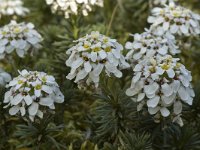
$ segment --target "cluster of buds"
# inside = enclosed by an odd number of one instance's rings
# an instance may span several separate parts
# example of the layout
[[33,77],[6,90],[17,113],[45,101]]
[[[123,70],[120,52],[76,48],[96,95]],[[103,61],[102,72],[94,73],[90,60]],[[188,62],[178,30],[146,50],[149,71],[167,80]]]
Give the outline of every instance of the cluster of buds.
[[65,17],[65,18],[69,18],[70,13],[71,14],[73,14],[77,15],[79,11],[79,7],[80,9],[81,10],[83,15],[86,16],[88,15],[88,11],[92,11],[92,6],[96,5],[102,7],[103,7],[103,0],[46,0],[46,3],[49,5],[51,5],[52,12],[54,13],[59,11],[63,13],[64,13]]
[[122,72],[119,70],[121,69],[129,67],[129,65],[122,54],[123,46],[120,44],[115,40],[103,35],[98,32],[91,32],[93,33],[87,35],[84,37],[74,42],[78,43],[67,51],[67,54],[70,55],[68,60],[66,61],[66,65],[72,68],[71,69],[71,70],[67,77],[67,79],[73,80],[71,79],[75,78],[75,83],[83,81],[84,79],[88,85],[92,82],[94,83],[96,87],[98,86],[100,74],[104,71],[108,76],[113,75],[119,78],[122,77]]
[[35,116],[37,116],[41,118],[43,118],[43,113],[47,111],[49,110],[47,109],[55,109],[55,107],[54,103],[63,103],[64,99],[64,97],[60,90],[58,85],[56,82],[54,77],[46,74],[47,73],[42,72],[32,71],[23,70],[20,72],[19,70],[19,76],[10,81],[7,87],[10,90],[5,93],[4,101],[3,102],[7,104],[4,108],[10,108],[9,110],[9,114],[12,115],[21,114],[21,116],[25,116],[28,112],[28,115],[31,121],[34,121]]

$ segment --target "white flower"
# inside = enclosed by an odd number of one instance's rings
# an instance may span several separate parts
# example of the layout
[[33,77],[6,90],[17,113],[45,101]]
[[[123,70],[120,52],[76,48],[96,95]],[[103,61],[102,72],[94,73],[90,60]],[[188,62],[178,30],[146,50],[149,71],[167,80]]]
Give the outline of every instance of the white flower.
[[152,27],[156,28],[157,30],[170,31],[171,34],[188,35],[196,35],[200,34],[200,24],[199,26],[200,17],[199,15],[194,13],[188,9],[184,8],[180,6],[175,5],[174,3],[170,3],[169,5],[165,5],[165,7],[163,8],[159,8],[157,7],[152,10],[152,16],[149,17],[148,20],[149,23],[152,23]]
[[55,109],[54,103],[63,103],[64,101],[64,96],[59,89],[59,87],[55,80],[53,76],[47,75],[47,74],[43,72],[31,71],[23,70],[20,72],[19,70],[19,76],[10,81],[7,87],[10,90],[5,93],[4,99],[4,103],[8,104],[3,108],[5,108],[9,107],[9,114],[12,115],[21,114],[22,117],[28,113],[28,114],[31,121],[34,121],[35,116],[37,116],[41,118],[43,118],[43,114],[45,110],[45,108],[48,109]]
[[145,32],[141,34],[137,34],[133,35],[134,37],[134,41],[132,42],[127,42],[125,48],[129,50],[129,51],[126,56],[127,59],[134,61],[136,61],[144,59],[144,57],[153,57],[153,56],[158,54],[162,56],[169,54],[174,55],[180,52],[175,44],[175,42],[174,37],[168,36],[167,34],[161,35],[160,34],[155,32],[154,30],[150,29],[151,30],[146,30]]
[[[159,55],[156,55],[150,58],[142,60],[136,65],[134,69],[134,73],[130,88],[125,93],[129,96],[136,96],[138,104],[138,111],[142,110],[143,106],[146,105],[148,109],[148,112],[152,115],[160,115],[163,117],[167,117],[170,115],[174,117],[180,116],[182,111],[182,104],[185,103],[192,105],[194,94],[194,92],[190,83],[192,79],[191,74],[188,70],[185,69],[184,65],[180,64],[178,58],[174,58],[170,55],[163,56]],[[178,119],[174,118],[174,122]],[[180,123],[180,118],[179,121]]]
[[42,40],[42,39],[41,35],[34,29],[34,25],[31,23],[26,23],[28,24],[22,23],[16,23],[16,21],[11,21],[9,24],[4,26],[5,27],[0,28],[0,57],[1,59],[5,57],[6,54],[9,54],[15,50],[19,57],[24,57],[24,56],[28,51],[29,50],[33,50],[38,49],[42,46],[40,44]]
[[3,86],[8,82],[12,79],[11,78],[10,74],[9,74],[2,69],[0,67],[0,85]]
[[29,9],[24,7],[23,6],[23,2],[20,0],[1,0],[0,3],[0,19],[2,15],[3,16],[11,16],[15,15],[20,16],[25,16],[29,11]]
[[78,43],[67,51],[67,54],[70,55],[66,63],[67,66],[71,67],[71,72],[67,75],[67,79],[73,80],[71,79],[75,78],[76,83],[80,82],[84,80],[88,85],[92,82],[94,83],[96,87],[98,86],[100,74],[104,71],[108,76],[113,75],[119,78],[122,77],[122,72],[118,69],[122,68],[126,68],[130,66],[129,65],[125,60],[124,56],[122,54],[123,46],[120,44],[114,39],[110,39],[110,38],[103,35],[96,31],[96,32],[93,31],[92,33],[74,42]]
[[46,0],[46,3],[49,5],[51,5],[52,12],[54,13],[58,11],[61,11],[63,14],[64,12],[65,18],[69,18],[70,13],[71,14],[73,14],[77,15],[79,11],[79,9],[81,10],[83,15],[86,16],[88,15],[88,11],[92,11],[92,6],[96,5],[102,7],[103,7],[103,0]]

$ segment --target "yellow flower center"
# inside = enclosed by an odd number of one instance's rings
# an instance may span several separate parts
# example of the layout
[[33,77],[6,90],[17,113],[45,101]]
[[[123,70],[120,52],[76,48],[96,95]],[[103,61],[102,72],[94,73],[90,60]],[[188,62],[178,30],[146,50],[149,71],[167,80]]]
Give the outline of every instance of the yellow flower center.
[[111,52],[111,47],[106,47],[105,50],[107,52]]
[[168,70],[170,67],[170,65],[166,64],[164,64],[160,67],[164,70]]
[[84,48],[87,49],[90,47],[89,44],[84,44]]
[[96,52],[100,51],[100,47],[96,47],[92,50],[95,52]]
[[156,68],[154,67],[150,67],[149,70],[151,73],[155,73],[156,72]]
[[173,11],[173,16],[176,17],[180,17],[181,16],[181,12],[177,11]]
[[25,32],[29,32],[29,29],[27,28],[23,31]]
[[47,81],[46,77],[42,77],[42,81],[45,82]]
[[14,27],[14,33],[19,33],[21,31],[20,28],[16,27],[15,29]]
[[7,33],[8,32],[4,31],[3,30],[2,35],[6,36],[4,35],[7,35]]
[[104,38],[103,41],[105,43],[109,42],[108,41],[108,38]]
[[42,88],[41,84],[39,84],[35,86],[36,91],[37,90],[40,90]]
[[22,84],[23,82],[23,80],[18,80],[18,84]]
[[176,63],[176,68],[180,68],[181,67],[181,63]]

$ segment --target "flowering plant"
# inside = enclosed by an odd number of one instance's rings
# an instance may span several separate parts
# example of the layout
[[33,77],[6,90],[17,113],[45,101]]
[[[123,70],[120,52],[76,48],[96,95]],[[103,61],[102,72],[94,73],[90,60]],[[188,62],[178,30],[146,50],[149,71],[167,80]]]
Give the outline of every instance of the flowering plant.
[[77,15],[80,7],[82,12],[82,13],[85,17],[86,16],[88,15],[88,11],[91,11],[92,10],[92,6],[94,5],[101,6],[102,8],[103,4],[103,0],[46,0],[46,3],[49,5],[51,5],[52,12],[55,13],[56,11],[60,11],[64,13],[65,17],[65,18],[69,18],[70,13],[71,14],[73,14]]
[[40,48],[41,47],[40,42],[41,44],[42,39],[41,35],[34,29],[34,25],[31,23],[17,23],[16,21],[12,20],[9,24],[4,26],[0,28],[0,57],[1,59],[5,57],[5,55],[11,53],[15,50],[19,57],[24,57],[25,53],[26,55],[29,50],[35,50]]
[[129,67],[129,65],[122,54],[123,46],[120,44],[115,40],[103,35],[98,32],[93,32],[90,33],[92,34],[88,34],[84,37],[79,39],[80,40],[75,41],[77,44],[68,50],[67,53],[70,56],[66,63],[67,66],[71,67],[71,72],[67,75],[67,79],[71,79],[75,78],[76,83],[82,81],[80,80],[85,80],[88,85],[92,82],[94,83],[96,87],[98,86],[100,74],[104,71],[109,76],[113,74],[115,76],[119,78],[122,77],[122,73],[119,68],[125,68]]
[[51,109],[55,109],[55,107],[54,103],[63,103],[64,99],[63,95],[59,89],[58,85],[56,82],[54,77],[46,74],[47,73],[42,72],[32,71],[23,70],[20,72],[19,70],[19,76],[10,81],[7,87],[10,90],[5,93],[4,101],[3,102],[7,104],[4,108],[10,107],[9,112],[10,115],[22,114],[20,115],[24,117],[27,112],[31,121],[34,121],[35,116],[37,116],[41,118],[43,118],[43,113],[47,110],[44,110],[48,108]]
[[20,0],[1,0],[0,11],[0,19],[2,15],[3,16],[11,16],[15,15],[20,16],[25,16],[29,11],[29,9],[24,7],[23,6],[23,2]]
[[159,29],[157,30],[162,30],[165,32],[170,32],[171,34],[188,35],[186,36],[192,35],[196,35],[200,34],[200,27],[199,20],[200,22],[200,17],[199,15],[194,13],[190,10],[180,6],[176,5],[172,2],[168,5],[164,5],[166,6],[163,8],[159,8],[157,7],[152,10],[152,16],[149,17],[148,20],[149,23],[152,23],[152,27]]
[[158,54],[162,56],[166,55],[167,54],[175,55],[179,53],[180,53],[180,51],[176,45],[176,41],[173,36],[168,35],[164,34],[165,35],[159,35],[159,33],[156,33],[155,30],[147,30],[141,34],[133,34],[134,40],[133,42],[127,42],[125,47],[129,50],[126,56],[128,60],[136,61],[144,59],[144,57],[151,57]]
[[[192,106],[193,97],[195,96],[190,82],[191,82],[192,78],[190,73],[183,65],[178,62],[179,59],[173,58],[169,55],[163,56],[157,55],[153,57],[142,61],[141,61],[135,66],[134,70],[134,74],[132,80],[131,87],[126,91],[127,95],[132,96],[136,95],[136,102],[138,102],[138,111],[142,110],[142,108],[145,104],[148,108],[148,112],[153,115],[157,114],[156,115],[156,119],[161,119],[161,116],[168,117],[171,113],[174,118],[176,117],[176,121],[180,115],[182,111],[182,103],[186,103]],[[173,112],[170,113],[172,105],[173,107]]]

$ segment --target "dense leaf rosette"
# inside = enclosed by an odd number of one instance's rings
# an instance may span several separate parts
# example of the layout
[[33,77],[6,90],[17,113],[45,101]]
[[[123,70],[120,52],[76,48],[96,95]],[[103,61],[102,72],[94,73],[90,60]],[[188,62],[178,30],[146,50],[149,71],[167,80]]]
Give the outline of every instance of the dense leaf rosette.
[[199,26],[200,17],[199,15],[194,13],[190,10],[180,6],[175,5],[174,3],[170,3],[169,5],[165,5],[165,7],[163,8],[154,8],[152,11],[152,16],[149,17],[148,20],[149,23],[152,23],[152,27],[159,29],[157,30],[170,31],[171,34],[188,35],[196,35],[200,34],[200,24]]
[[74,42],[78,43],[67,51],[67,53],[70,56],[66,63],[67,66],[71,67],[71,70],[67,77],[67,78],[71,80],[74,78],[76,83],[85,80],[88,85],[92,82],[94,83],[96,87],[98,86],[100,74],[104,71],[108,76],[113,75],[119,78],[122,77],[122,72],[118,69],[121,69],[129,67],[129,65],[125,60],[124,56],[122,54],[123,46],[116,41],[115,39],[111,39],[108,37],[93,31],[92,33]]
[[43,113],[48,109],[55,109],[54,103],[63,103],[64,99],[64,97],[60,90],[58,85],[56,82],[54,77],[46,74],[47,73],[41,72],[33,71],[21,70],[23,71],[19,72],[20,75],[9,82],[10,83],[6,86],[10,89],[5,93],[4,102],[8,104],[4,107],[6,108],[9,107],[9,114],[12,115],[21,114],[21,116],[25,116],[25,115],[28,111],[29,118],[33,121],[34,121],[34,117],[37,116],[41,118],[43,118]]
[[138,103],[138,111],[142,110],[143,106],[147,106],[148,111],[151,115],[155,115],[156,118],[159,119],[162,117],[166,117],[170,116],[175,119],[172,121],[178,121],[181,125],[180,117],[182,110],[182,102],[187,104],[192,105],[194,94],[191,84],[192,77],[190,72],[186,69],[184,65],[180,64],[178,58],[174,58],[170,55],[163,56],[155,55],[154,57],[141,61],[135,66],[131,86],[125,93],[129,96],[136,96],[136,100]]
[[40,48],[41,47],[40,42],[41,44],[42,39],[41,35],[34,29],[34,25],[31,23],[17,23],[16,21],[12,21],[7,25],[6,25],[1,28],[0,29],[0,57],[1,59],[5,57],[5,55],[11,53],[15,50],[19,57],[24,57],[24,56],[28,51],[29,50],[35,50]]
[[0,19],[2,15],[3,16],[11,16],[15,15],[20,16],[25,16],[29,11],[29,9],[24,7],[23,6],[23,2],[20,0],[0,0]]
[[92,6],[96,5],[102,7],[103,5],[103,0],[46,0],[46,3],[49,5],[51,5],[52,12],[54,13],[58,11],[61,11],[63,14],[64,12],[65,18],[69,18],[70,13],[71,14],[73,14],[77,15],[79,11],[79,9],[81,10],[83,15],[86,16],[88,15],[88,11],[92,11]]
[[133,34],[134,40],[133,42],[127,42],[125,47],[129,50],[129,51],[126,56],[128,60],[136,61],[144,59],[145,56],[151,57],[158,54],[162,56],[169,54],[174,55],[180,52],[175,44],[175,40],[173,36],[165,34],[163,35],[159,35],[161,34],[154,32],[156,31],[149,29],[151,30],[147,30],[141,34]]

